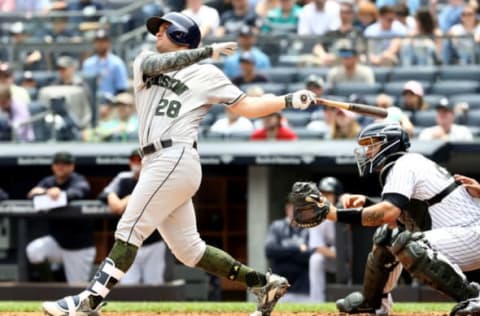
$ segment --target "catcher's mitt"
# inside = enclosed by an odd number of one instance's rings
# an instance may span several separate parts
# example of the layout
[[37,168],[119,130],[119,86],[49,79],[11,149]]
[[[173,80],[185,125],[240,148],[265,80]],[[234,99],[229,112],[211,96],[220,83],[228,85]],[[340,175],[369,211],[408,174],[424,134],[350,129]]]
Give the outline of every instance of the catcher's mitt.
[[297,182],[293,184],[291,192],[289,194],[289,201],[293,204],[294,208],[293,222],[298,226],[307,228],[316,226],[323,222],[329,212],[330,204],[325,197],[322,197],[315,183],[311,182]]

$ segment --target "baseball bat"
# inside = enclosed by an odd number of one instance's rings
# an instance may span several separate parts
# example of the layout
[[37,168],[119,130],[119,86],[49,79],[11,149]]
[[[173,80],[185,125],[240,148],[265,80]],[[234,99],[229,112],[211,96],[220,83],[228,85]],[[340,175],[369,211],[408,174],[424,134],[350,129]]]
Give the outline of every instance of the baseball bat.
[[364,104],[344,102],[321,98],[316,99],[317,102],[326,106],[331,107],[339,108],[354,112],[365,115],[374,116],[380,118],[387,118],[388,113],[385,109],[369,105]]

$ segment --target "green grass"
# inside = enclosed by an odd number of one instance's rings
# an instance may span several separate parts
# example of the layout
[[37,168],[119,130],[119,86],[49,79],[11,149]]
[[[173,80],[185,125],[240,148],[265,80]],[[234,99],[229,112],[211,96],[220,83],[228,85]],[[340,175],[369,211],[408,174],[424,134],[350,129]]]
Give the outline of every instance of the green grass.
[[[215,303],[211,302],[119,302],[110,302],[102,311],[119,312],[249,312],[254,310],[254,303],[230,302]],[[449,312],[454,303],[396,303],[394,306],[394,312]],[[336,311],[334,303],[318,304],[296,304],[286,303],[277,305],[276,310],[286,312],[332,312]],[[41,302],[10,302],[2,301],[0,304],[0,312],[31,312],[40,311]]]

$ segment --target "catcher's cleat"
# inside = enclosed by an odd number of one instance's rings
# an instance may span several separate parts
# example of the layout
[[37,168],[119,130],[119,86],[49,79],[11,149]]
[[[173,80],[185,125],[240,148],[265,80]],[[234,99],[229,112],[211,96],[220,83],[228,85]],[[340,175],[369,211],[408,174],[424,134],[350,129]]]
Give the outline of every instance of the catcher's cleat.
[[366,302],[362,293],[360,292],[354,292],[343,298],[336,301],[336,305],[339,312],[353,314],[367,313],[372,314],[379,316],[388,316],[390,312],[393,305],[393,301],[390,293],[384,294],[381,302],[381,306],[377,309],[371,306]]
[[43,303],[42,306],[45,315],[52,316],[100,316],[99,309],[106,304],[102,301],[99,305],[94,308],[90,305],[90,301],[89,298],[92,293],[87,291],[82,291],[79,295],[69,296],[56,301],[48,301]]
[[250,316],[269,316],[274,308],[279,299],[285,294],[287,290],[290,286],[287,279],[278,275],[267,272],[266,277],[267,283],[262,287],[257,287],[251,288],[252,293],[257,297],[257,310]]
[[450,316],[480,316],[480,297],[476,297],[478,298],[474,298],[463,301],[454,306],[450,314]]

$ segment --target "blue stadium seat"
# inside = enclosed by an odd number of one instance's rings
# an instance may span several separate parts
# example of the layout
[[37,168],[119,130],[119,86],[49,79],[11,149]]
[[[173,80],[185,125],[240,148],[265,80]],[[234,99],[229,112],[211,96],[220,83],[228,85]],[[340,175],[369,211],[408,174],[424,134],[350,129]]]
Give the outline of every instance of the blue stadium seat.
[[424,111],[418,111],[412,114],[412,115],[411,119],[414,126],[424,127],[428,127],[436,125],[436,111],[434,110],[426,110]]
[[265,69],[260,72],[265,75],[269,78],[271,82],[278,83],[289,83],[297,81],[297,68],[293,67],[273,67],[275,68]]
[[209,130],[206,130],[204,134],[205,134],[205,138],[209,140],[223,140],[225,139],[225,135],[223,133],[213,132]]
[[211,108],[210,108],[208,113],[216,117],[216,116],[224,114],[225,110],[225,106],[220,104],[213,104]]
[[472,110],[479,110],[480,108],[480,93],[476,94],[459,94],[451,96],[450,101],[454,104],[456,104],[460,102],[465,102],[469,104],[469,109]]
[[307,67],[306,67],[304,68],[298,68],[297,71],[297,80],[300,81],[305,81],[307,77],[313,74],[323,78],[324,79],[325,79],[330,69],[328,68]]
[[449,97],[456,94],[469,94],[478,92],[479,84],[478,79],[477,81],[471,80],[444,80],[442,81],[438,81],[433,84],[431,91],[431,93],[436,94],[443,94]]
[[311,114],[310,112],[297,110],[298,111],[285,111],[284,110],[283,115],[287,120],[290,126],[295,127],[303,127],[307,125],[311,118]]
[[294,82],[287,85],[287,92],[292,92],[307,88],[306,87],[305,82]]
[[236,133],[232,133],[227,136],[225,137],[230,140],[245,141],[250,139],[252,132],[234,132]]
[[439,69],[438,80],[478,80],[480,77],[480,67],[476,65],[455,65],[451,66],[444,66]]
[[323,98],[327,99],[331,99],[332,100],[345,102],[348,98],[347,96],[341,95],[325,94],[324,93]]
[[209,114],[208,112],[200,123],[200,126],[204,126],[207,127],[211,125],[215,121],[216,117],[217,116],[209,112]]
[[375,94],[381,91],[382,84],[378,83],[371,84],[352,82],[343,82],[335,85],[334,90],[335,95],[348,96],[354,94],[360,95],[371,94]]
[[429,104],[431,108],[434,108],[439,102],[442,98],[446,98],[445,97],[444,95],[434,94],[429,94],[424,96],[424,100]]
[[[392,81],[394,82],[389,82],[385,84],[383,88],[383,92],[387,94],[396,98],[400,98],[402,96],[403,90],[404,85],[406,81]],[[430,82],[424,82],[420,81],[423,87],[424,91],[424,93],[429,93],[430,88],[431,84]]]
[[379,83],[384,83],[389,81],[390,76],[392,69],[391,67],[373,67],[374,77],[375,75],[375,81]]
[[294,128],[294,130],[297,135],[299,139],[322,139],[325,137],[325,133],[324,132],[318,131],[309,130],[305,128]]
[[469,126],[478,127],[480,127],[480,110],[477,110],[473,111],[469,111],[468,115],[467,116],[467,120],[466,124]]
[[414,67],[394,67],[390,75],[390,81],[405,81],[414,80],[422,82],[424,81],[429,82],[434,82],[437,71],[437,67],[425,66],[416,66]]

